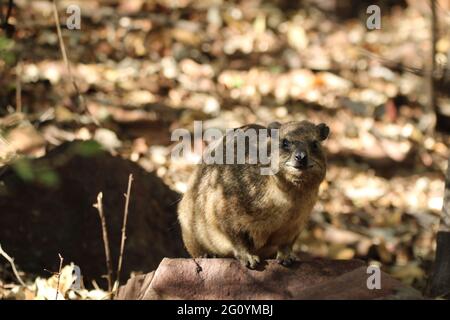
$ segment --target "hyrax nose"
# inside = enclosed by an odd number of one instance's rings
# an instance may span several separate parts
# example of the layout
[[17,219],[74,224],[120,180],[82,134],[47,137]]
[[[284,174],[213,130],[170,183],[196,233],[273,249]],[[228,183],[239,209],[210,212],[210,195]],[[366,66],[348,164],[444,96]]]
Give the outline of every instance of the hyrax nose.
[[308,158],[306,152],[299,150],[295,152],[295,159],[300,166],[306,166],[307,164]]

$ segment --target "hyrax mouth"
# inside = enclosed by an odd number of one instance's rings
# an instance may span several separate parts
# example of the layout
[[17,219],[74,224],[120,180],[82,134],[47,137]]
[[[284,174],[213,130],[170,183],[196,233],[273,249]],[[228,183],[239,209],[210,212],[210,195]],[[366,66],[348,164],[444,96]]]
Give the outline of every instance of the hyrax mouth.
[[286,167],[291,168],[293,172],[294,171],[304,171],[310,169],[314,167],[314,164],[310,163],[306,164],[298,163],[287,162],[289,163],[286,163]]

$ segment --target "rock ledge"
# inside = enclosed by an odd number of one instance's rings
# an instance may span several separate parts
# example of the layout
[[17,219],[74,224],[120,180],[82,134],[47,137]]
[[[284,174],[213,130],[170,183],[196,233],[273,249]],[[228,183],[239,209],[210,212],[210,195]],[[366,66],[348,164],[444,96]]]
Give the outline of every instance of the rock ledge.
[[417,299],[422,297],[417,291],[404,285],[385,273],[381,271],[381,289],[368,290],[366,281],[371,274],[367,274],[367,266],[360,260],[303,259],[289,268],[281,266],[274,260],[267,260],[259,270],[250,270],[242,266],[236,259],[174,259],[164,258],[155,271],[129,279],[126,285],[119,288],[117,299],[124,300],[195,299],[241,299],[245,300],[260,299],[272,299],[276,300],[285,299]]

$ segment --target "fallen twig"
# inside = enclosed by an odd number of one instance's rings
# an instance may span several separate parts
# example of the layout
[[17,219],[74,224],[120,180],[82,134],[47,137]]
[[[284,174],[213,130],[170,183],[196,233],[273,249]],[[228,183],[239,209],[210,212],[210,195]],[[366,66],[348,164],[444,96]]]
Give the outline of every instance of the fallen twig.
[[14,261],[15,260],[11,257],[5,252],[0,243],[0,255],[4,257],[10,264],[12,266],[13,272],[18,281],[22,286],[26,286],[26,285],[20,276],[16,268]]
[[117,288],[120,283],[120,277],[122,265],[124,249],[126,237],[126,230],[129,208],[129,204],[131,191],[131,187],[133,179],[133,175],[131,173],[129,176],[128,183],[127,192],[128,193],[124,194],[126,200],[125,203],[123,222],[122,229],[120,252],[117,270],[117,276],[116,280]]
[[101,191],[97,197],[97,203],[93,205],[98,211],[98,212],[101,222],[103,239],[105,251],[107,271],[108,291],[111,292],[113,288],[112,283],[112,268],[109,241],[107,230],[106,221],[104,214],[102,200],[103,195]]

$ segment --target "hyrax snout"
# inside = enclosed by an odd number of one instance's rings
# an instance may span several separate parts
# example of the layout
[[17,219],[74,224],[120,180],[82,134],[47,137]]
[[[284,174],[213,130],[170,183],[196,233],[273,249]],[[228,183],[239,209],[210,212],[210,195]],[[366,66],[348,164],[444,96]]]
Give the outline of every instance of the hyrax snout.
[[[192,257],[234,257],[250,268],[255,268],[261,259],[275,258],[284,265],[289,265],[294,259],[292,247],[305,225],[317,199],[319,186],[326,174],[326,157],[321,144],[328,137],[329,129],[324,123],[316,125],[308,121],[281,123],[276,122],[269,125],[268,129],[278,129],[278,143],[274,142],[275,137],[271,136],[267,141],[269,148],[278,148],[278,169],[274,175],[262,175],[260,170],[261,164],[202,164],[197,166],[188,183],[188,189],[179,205],[179,220],[185,245]],[[245,131],[251,129],[267,129],[258,124],[239,128]]]

